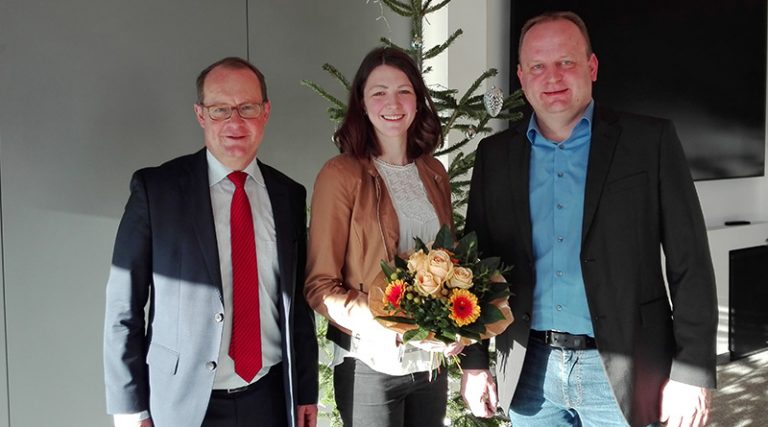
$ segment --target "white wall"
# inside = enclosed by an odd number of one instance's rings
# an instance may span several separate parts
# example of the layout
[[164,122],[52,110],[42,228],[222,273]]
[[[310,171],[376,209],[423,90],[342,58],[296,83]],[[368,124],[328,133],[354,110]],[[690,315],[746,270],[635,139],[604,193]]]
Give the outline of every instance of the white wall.
[[25,426],[77,425],[106,426],[101,358],[104,288],[117,221],[127,198],[127,184],[132,170],[196,149],[201,145],[191,110],[194,99],[194,72],[210,61],[213,54],[245,54],[244,2],[225,0],[213,7],[209,2],[195,0],[184,2],[188,10],[180,14],[178,4],[141,0],[133,2],[72,0],[65,2],[36,2],[4,0],[0,17],[0,166],[2,209],[7,372],[8,414],[0,425]]

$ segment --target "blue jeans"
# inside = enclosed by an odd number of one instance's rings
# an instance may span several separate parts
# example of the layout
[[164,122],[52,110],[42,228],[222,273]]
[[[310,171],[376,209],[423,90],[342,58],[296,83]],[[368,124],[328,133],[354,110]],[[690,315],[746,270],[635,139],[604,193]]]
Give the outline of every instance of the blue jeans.
[[626,427],[628,424],[617,403],[597,350],[564,350],[550,347],[535,341],[530,341],[528,347],[520,379],[511,404],[509,414],[513,427],[546,427],[575,426]]

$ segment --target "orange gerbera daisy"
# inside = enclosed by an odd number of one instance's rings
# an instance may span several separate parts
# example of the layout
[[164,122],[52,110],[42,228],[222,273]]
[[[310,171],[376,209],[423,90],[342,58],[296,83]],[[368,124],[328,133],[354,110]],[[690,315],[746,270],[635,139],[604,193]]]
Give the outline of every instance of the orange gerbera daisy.
[[476,321],[480,315],[480,309],[477,298],[474,294],[467,290],[463,289],[453,289],[450,296],[450,313],[449,317],[460,327],[470,324]]
[[388,285],[384,293],[384,304],[391,304],[395,309],[399,308],[400,303],[405,293],[406,284],[403,280],[399,279],[388,284]]

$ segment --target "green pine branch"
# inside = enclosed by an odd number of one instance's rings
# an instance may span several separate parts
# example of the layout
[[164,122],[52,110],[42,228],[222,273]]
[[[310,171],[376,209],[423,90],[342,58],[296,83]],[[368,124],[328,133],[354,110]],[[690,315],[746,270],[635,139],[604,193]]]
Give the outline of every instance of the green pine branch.
[[396,44],[390,39],[386,37],[382,37],[381,36],[380,41],[384,46],[398,48],[398,49],[407,51],[408,50],[401,47]]
[[462,140],[456,143],[452,144],[448,147],[440,150],[434,153],[435,156],[442,156],[450,154],[458,151],[461,153],[460,149],[470,141],[471,139],[465,136]]
[[412,17],[414,13],[412,6],[398,0],[379,0],[383,3],[391,10],[395,13],[401,16],[406,17]]
[[461,29],[457,29],[445,42],[430,49],[423,53],[423,59],[425,60],[433,58],[437,56],[441,53],[445,51],[457,38],[463,34],[463,32]]
[[317,84],[311,81],[307,80],[302,80],[301,84],[310,88],[325,99],[337,107],[346,110],[346,105],[340,100],[328,92]]
[[449,177],[452,179],[464,174],[472,168],[474,164],[474,153],[465,156],[464,153],[460,153],[449,166],[448,173]]
[[480,77],[479,76],[465,93],[458,102],[457,108],[453,110],[446,122],[446,126],[443,130],[444,139],[457,120],[467,111],[463,109],[467,104],[467,100],[473,95],[483,81],[497,74],[497,69],[491,68],[483,73]]
[[435,12],[436,11],[447,5],[451,0],[444,0],[438,4],[430,7],[429,4],[432,1],[428,1],[426,5],[425,3],[424,15]]
[[443,101],[453,100],[455,104],[455,96],[459,91],[455,89],[435,89],[431,88],[427,90],[433,99],[433,102],[438,100]]
[[348,93],[351,89],[351,85],[347,78],[334,66],[326,62],[322,67],[322,69],[329,73],[333,77],[340,83]]
[[[467,193],[461,189],[465,187],[471,183],[471,181],[469,180],[463,180],[457,181],[459,180],[454,180],[453,184],[452,182],[452,188],[455,184],[456,190],[457,188],[456,194],[462,194]],[[465,172],[467,171],[462,171]]]
[[479,87],[482,82],[489,78],[497,75],[498,73],[497,69],[491,68],[482,73],[475,81],[466,92],[464,96],[459,102],[460,104],[466,102],[469,97],[472,96]]
[[346,114],[346,107],[342,108],[334,107],[329,107],[327,110],[329,117],[332,121],[336,123],[340,123],[343,121],[344,117]]
[[[465,225],[465,220],[464,216],[458,213],[458,211],[454,211],[452,215],[455,229],[459,230],[463,230]],[[447,414],[448,417],[451,418],[450,414]]]

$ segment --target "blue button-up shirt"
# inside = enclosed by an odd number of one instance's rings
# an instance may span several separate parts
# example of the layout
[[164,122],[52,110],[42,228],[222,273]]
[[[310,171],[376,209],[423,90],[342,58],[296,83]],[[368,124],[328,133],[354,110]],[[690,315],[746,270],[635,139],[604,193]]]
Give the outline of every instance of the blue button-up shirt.
[[580,255],[586,175],[591,138],[591,124],[595,102],[591,102],[568,138],[560,143],[549,140],[542,135],[534,116],[530,119],[527,135],[532,145],[530,161],[530,209],[536,277],[533,299],[532,330],[556,330],[577,334],[594,335],[586,295],[580,262]]

